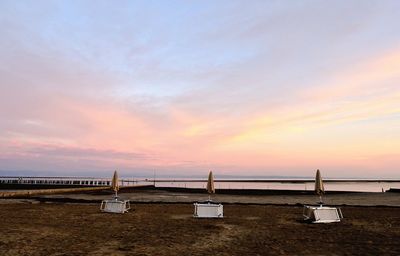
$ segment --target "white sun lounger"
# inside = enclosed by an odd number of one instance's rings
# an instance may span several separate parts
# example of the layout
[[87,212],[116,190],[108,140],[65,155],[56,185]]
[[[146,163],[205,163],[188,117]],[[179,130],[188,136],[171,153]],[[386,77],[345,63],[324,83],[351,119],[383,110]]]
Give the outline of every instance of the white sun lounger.
[[195,208],[194,209],[194,217],[199,218],[223,218],[223,205],[218,203],[213,203],[209,201],[208,202],[202,203],[194,203]]
[[127,212],[130,208],[130,204],[129,200],[124,200],[113,199],[109,200],[103,200],[101,204],[100,209],[102,212],[117,213],[123,213]]
[[340,222],[343,217],[342,213],[340,209],[340,208],[331,207],[319,206],[304,206],[303,213],[304,220],[309,221],[313,223],[325,223]]

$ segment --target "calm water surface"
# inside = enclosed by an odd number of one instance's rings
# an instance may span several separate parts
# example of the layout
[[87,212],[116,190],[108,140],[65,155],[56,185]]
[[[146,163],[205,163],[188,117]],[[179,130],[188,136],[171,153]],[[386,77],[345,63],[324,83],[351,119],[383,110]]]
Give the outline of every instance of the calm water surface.
[[[295,183],[277,182],[215,182],[215,189],[268,189],[291,190],[314,190],[314,182]],[[324,184],[325,190],[330,191],[345,191],[368,192],[382,192],[382,189],[387,190],[391,188],[400,188],[400,182],[328,182],[330,183],[325,182]],[[206,182],[157,182],[155,187],[168,187],[191,188],[206,188]]]

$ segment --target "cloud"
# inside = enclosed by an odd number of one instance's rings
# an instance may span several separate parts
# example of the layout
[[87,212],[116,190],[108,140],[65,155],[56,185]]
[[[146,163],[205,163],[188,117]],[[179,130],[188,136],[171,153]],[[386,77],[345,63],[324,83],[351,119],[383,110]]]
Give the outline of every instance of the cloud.
[[70,159],[88,159],[97,160],[106,159],[115,161],[116,160],[143,160],[154,159],[154,157],[139,153],[127,152],[111,150],[103,150],[91,148],[84,148],[72,147],[57,145],[48,145],[44,144],[36,145],[30,145],[25,144],[17,146],[18,145],[7,147],[9,154],[17,156],[18,155],[30,157],[40,157],[42,158],[47,157],[51,158],[53,157],[57,158]]
[[[357,159],[364,157],[377,160],[381,166],[388,167],[381,156],[391,155],[399,144],[398,132],[400,63],[397,9],[390,5],[371,2],[363,4],[319,3],[305,1],[289,5],[278,2],[243,3],[230,1],[226,3],[182,4],[177,5],[124,2],[114,6],[104,3],[94,6],[83,3],[44,3],[33,6],[28,3],[1,3],[2,17],[0,48],[0,111],[1,161],[11,169],[43,168],[52,169],[103,170],[118,165],[128,169],[158,169],[192,173],[213,167],[239,174],[241,170],[250,170],[255,173],[275,172],[300,173],[316,165],[325,165],[335,170],[348,166],[361,174],[367,166]],[[392,134],[391,140],[381,134]]]

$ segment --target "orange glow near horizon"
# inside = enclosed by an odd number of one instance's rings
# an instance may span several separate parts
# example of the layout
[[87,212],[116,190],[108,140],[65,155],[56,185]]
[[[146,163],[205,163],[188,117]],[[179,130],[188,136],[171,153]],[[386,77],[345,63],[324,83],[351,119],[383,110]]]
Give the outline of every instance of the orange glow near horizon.
[[[24,8],[0,3],[8,11],[0,11],[10,26],[2,29],[1,41],[7,42],[0,50],[1,67],[0,124],[0,170],[39,170],[67,172],[71,170],[96,172],[102,170],[119,168],[128,172],[161,170],[188,176],[212,169],[216,174],[306,176],[319,167],[329,177],[351,176],[358,177],[400,177],[400,53],[398,32],[383,36],[383,28],[398,29],[389,9],[373,15],[353,11],[342,17],[349,21],[342,24],[328,15],[325,20],[308,12],[307,4],[276,8],[275,14],[251,15],[269,8],[256,8],[254,2],[234,15],[222,8],[217,11],[226,16],[196,12],[204,23],[197,24],[167,8],[159,10],[161,15],[150,12],[137,19],[152,16],[151,20],[141,20],[150,27],[134,26],[130,12],[106,21],[90,9],[87,14],[91,18],[78,19],[60,8],[58,15],[43,16]],[[320,13],[330,13],[334,9],[315,4]],[[358,24],[350,35],[346,24]],[[32,25],[19,17],[31,17]],[[339,8],[340,18],[345,8]],[[300,34],[299,26],[305,29]]]

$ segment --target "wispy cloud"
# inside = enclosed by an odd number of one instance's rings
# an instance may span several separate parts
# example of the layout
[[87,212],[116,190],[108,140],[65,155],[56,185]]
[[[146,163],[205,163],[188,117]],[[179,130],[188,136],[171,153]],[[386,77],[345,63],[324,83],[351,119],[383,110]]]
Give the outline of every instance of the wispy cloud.
[[240,1],[215,2],[155,3],[122,1],[117,4],[100,3],[95,6],[84,2],[43,2],[39,3],[3,1],[0,6],[2,20],[0,30],[0,160],[8,169],[85,170],[104,170],[118,165],[128,170],[145,169],[195,173],[214,168],[226,173],[241,174],[241,169],[256,174],[279,174],[302,175],[315,168],[326,168],[329,176],[347,175],[349,169],[357,176],[368,176],[375,170],[385,168],[388,176],[395,174],[397,152],[400,145],[400,96],[399,3],[395,1],[336,3],[303,1],[288,5],[280,2],[262,2],[244,3]]

